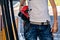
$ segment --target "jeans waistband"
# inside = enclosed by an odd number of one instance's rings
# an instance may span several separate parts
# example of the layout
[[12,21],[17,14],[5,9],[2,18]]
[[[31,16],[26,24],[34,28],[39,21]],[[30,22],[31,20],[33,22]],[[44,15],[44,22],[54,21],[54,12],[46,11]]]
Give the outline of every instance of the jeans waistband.
[[43,25],[47,25],[51,23],[49,22],[29,22],[32,24]]

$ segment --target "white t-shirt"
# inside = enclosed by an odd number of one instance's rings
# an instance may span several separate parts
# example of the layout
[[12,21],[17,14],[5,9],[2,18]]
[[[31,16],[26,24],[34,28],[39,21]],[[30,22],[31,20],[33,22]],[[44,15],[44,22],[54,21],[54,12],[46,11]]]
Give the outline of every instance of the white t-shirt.
[[50,18],[48,8],[48,0],[28,0],[28,6],[30,11],[29,12],[30,21],[33,22],[46,22],[46,20],[50,21]]

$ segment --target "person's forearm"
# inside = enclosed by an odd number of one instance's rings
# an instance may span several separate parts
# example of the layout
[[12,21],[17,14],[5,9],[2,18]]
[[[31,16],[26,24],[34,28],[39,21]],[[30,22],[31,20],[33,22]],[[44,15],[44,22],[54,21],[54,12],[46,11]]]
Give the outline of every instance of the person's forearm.
[[21,0],[20,3],[20,10],[22,7],[22,5],[23,7],[26,0]]
[[53,10],[54,22],[57,22],[57,10],[56,6],[51,8],[53,8]]
[[54,22],[57,22],[57,10],[56,5],[54,1],[55,0],[50,0],[51,5],[53,10]]
[[20,6],[23,6],[26,0],[21,0],[20,2]]

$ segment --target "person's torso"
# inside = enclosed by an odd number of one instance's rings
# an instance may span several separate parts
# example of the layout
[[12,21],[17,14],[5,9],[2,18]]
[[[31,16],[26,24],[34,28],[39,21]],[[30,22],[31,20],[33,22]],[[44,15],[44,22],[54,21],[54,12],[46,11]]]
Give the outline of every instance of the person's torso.
[[50,17],[48,11],[48,0],[28,0],[28,6],[30,11],[29,12],[30,21],[35,22],[45,22],[46,20],[50,21]]

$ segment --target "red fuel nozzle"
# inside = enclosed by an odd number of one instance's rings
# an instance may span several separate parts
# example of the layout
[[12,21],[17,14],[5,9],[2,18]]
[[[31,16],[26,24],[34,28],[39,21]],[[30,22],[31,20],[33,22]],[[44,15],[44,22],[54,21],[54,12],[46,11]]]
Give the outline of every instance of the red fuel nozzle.
[[19,11],[22,12],[23,15],[27,18],[29,18],[28,11],[28,6],[25,6]]

